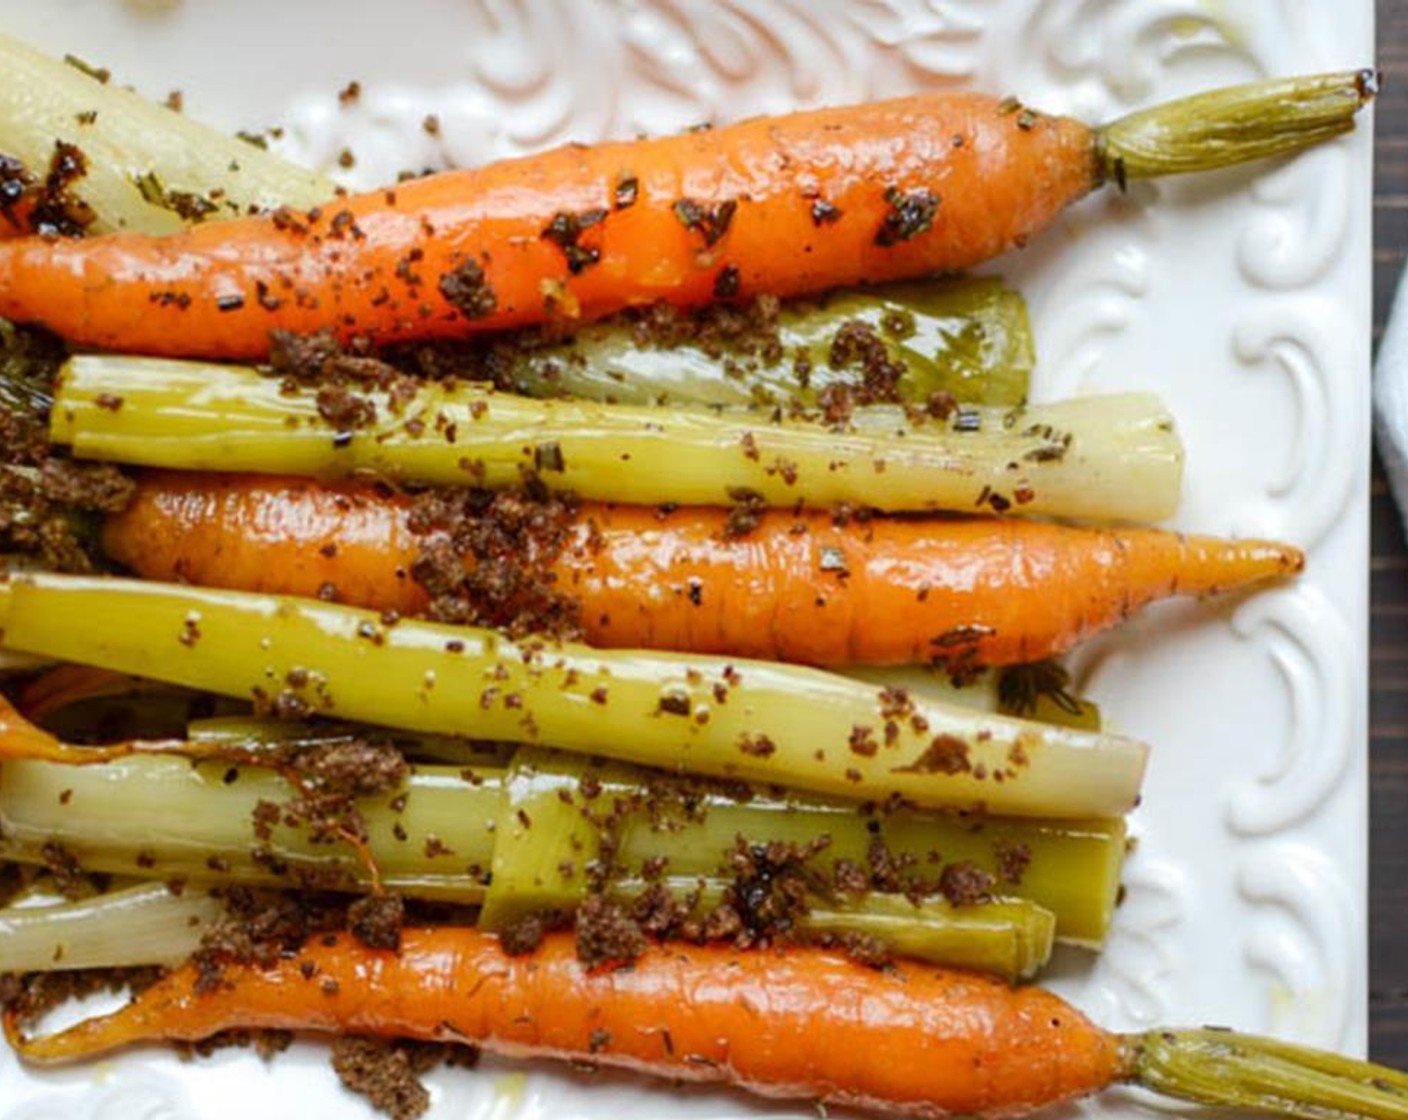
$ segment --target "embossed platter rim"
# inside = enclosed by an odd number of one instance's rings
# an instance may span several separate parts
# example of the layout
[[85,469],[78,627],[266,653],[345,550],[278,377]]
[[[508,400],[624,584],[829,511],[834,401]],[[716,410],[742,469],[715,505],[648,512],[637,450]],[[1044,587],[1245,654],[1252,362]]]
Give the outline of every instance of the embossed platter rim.
[[[1357,1050],[1364,1044],[1365,752],[1369,129],[1327,149],[1258,173],[1234,172],[1089,200],[1027,251],[994,265],[1030,296],[1043,361],[1035,390],[1044,398],[1116,386],[1156,389],[1169,401],[1190,449],[1182,528],[1281,535],[1310,548],[1310,570],[1299,586],[1239,604],[1161,609],[1080,653],[1075,664],[1114,722],[1157,746],[1116,932],[1101,959],[1063,953],[1052,982],[1109,1026],[1133,1028],[1159,1020],[1212,1021]],[[1095,120],[1176,93],[1252,76],[1365,64],[1372,51],[1372,4],[1304,0],[886,0],[808,4],[800,0],[406,0],[400,5],[154,0],[0,0],[0,26],[43,46],[100,61],[156,98],[182,87],[189,111],[234,129],[284,122],[289,155],[328,164],[345,145],[358,155],[352,177],[370,185],[405,167],[477,160],[575,138],[654,132],[796,105],[894,94],[918,84],[973,83]],[[268,1067],[234,1050],[194,1067],[152,1050],[74,1070],[29,1074],[0,1056],[0,1117],[181,1117],[367,1113],[337,1087],[320,1048],[306,1045]],[[482,1074],[433,1073],[434,1116],[808,1116],[722,1092],[679,1093],[625,1077],[595,1079],[492,1062]],[[339,109],[335,92],[355,76],[365,90],[354,111]],[[1082,1110],[1126,1116],[1136,1105],[1116,1096]],[[431,111],[442,120],[437,138],[420,128]]]

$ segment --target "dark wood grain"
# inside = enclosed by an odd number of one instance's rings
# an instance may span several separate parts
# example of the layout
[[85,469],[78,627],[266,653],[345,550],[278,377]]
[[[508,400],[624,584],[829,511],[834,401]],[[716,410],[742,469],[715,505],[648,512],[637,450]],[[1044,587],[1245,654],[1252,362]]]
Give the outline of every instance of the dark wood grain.
[[[1375,1060],[1408,1069],[1408,552],[1401,523],[1376,460],[1372,495],[1370,693],[1371,840],[1370,845],[1370,1049]],[[1408,249],[1408,5],[1401,0],[1378,0],[1378,63],[1386,78],[1376,112],[1374,235],[1374,319],[1376,340],[1381,332]]]

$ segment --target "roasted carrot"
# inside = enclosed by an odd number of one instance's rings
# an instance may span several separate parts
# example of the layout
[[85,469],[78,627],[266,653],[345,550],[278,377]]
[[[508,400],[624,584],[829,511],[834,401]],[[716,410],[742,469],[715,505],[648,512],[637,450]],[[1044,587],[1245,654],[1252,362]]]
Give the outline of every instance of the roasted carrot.
[[1408,1118],[1408,1077],[1390,1070],[1282,1043],[1214,1030],[1118,1035],[1102,1030],[1061,999],[1036,987],[1014,988],[989,977],[906,962],[880,972],[833,953],[802,948],[752,952],[686,945],[654,945],[627,968],[584,968],[568,934],[549,935],[532,955],[507,955],[494,937],[465,927],[403,930],[399,952],[371,949],[342,934],[316,938],[267,967],[229,963],[213,985],[194,964],[178,968],[118,1011],[43,1037],[24,1037],[12,1010],[5,1019],[9,1040],[28,1062],[53,1063],[87,1057],[141,1040],[199,1040],[231,1028],[272,1028],[459,1041],[514,1056],[580,1060],[679,1080],[728,1083],[771,1097],[806,1098],[916,1116],[1013,1117],[1129,1081],[1175,1097],[1295,1116]]
[[543,320],[589,318],[660,299],[685,306],[761,293],[783,295],[965,268],[1023,243],[1073,202],[1106,181],[1195,170],[1297,149],[1344,131],[1373,91],[1373,74],[1357,72],[1236,87],[1133,115],[1102,130],[976,93],[941,92],[867,105],[816,110],[654,140],[568,146],[536,156],[433,176],[310,210],[211,223],[164,237],[116,234],[76,241],[29,238],[0,242],[0,317],[42,323],[75,343],[151,353],[256,358],[267,353],[271,328],[305,333],[322,328],[383,342],[512,327]]
[[907,964],[892,974],[869,971],[838,954],[803,951],[749,953],[694,946],[652,947],[628,969],[583,969],[570,936],[550,936],[532,956],[508,956],[494,937],[469,929],[404,930],[399,953],[367,951],[345,937],[317,938],[270,970],[227,967],[219,984],[202,996],[194,968],[181,968],[113,1016],[89,1021],[56,1036],[19,1042],[19,1053],[36,1063],[85,1056],[144,1038],[196,1040],[231,1027],[260,1027],[462,1040],[510,1054],[574,1057],[689,1081],[732,1081],[764,1095],[810,1098],[922,1114],[1011,1114],[1097,1090],[1118,1077],[1129,1060],[1120,1044],[1055,997],[1035,988],[1014,989],[985,976]]
[[[937,663],[958,667],[1019,663],[1053,656],[1156,599],[1178,594],[1200,596],[1262,583],[1300,571],[1304,557],[1292,546],[1257,540],[1231,541],[1152,530],[1078,528],[1014,519],[875,519],[838,526],[828,513],[766,513],[740,537],[727,535],[728,511],[582,505],[556,547],[531,539],[507,560],[574,601],[586,641],[606,648],[656,648],[795,661],[819,665]],[[157,472],[141,478],[133,504],[105,523],[101,541],[110,556],[148,578],[311,597],[332,594],[350,604],[411,614],[425,610],[429,598],[413,574],[418,553],[437,536],[418,537],[408,526],[410,500],[365,487],[323,485],[300,479]]]

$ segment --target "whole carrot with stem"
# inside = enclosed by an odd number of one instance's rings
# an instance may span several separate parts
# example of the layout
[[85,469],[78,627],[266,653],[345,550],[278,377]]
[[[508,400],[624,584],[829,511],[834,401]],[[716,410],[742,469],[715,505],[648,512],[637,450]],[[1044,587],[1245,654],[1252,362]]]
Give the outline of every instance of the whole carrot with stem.
[[427,928],[403,930],[399,952],[370,949],[342,934],[316,938],[268,968],[230,963],[217,984],[202,984],[196,966],[182,966],[119,1010],[44,1037],[24,1037],[12,1012],[6,1018],[7,1035],[25,1060],[50,1064],[90,1056],[141,1040],[198,1040],[231,1028],[277,1028],[457,1041],[516,1056],[584,1060],[679,1080],[729,1083],[769,1097],[804,1098],[914,1116],[1016,1117],[1123,1082],[1143,1085],[1169,1096],[1290,1116],[1408,1118],[1408,1077],[1391,1070],[1266,1039],[1207,1029],[1120,1035],[1102,1030],[1061,999],[1038,988],[1015,988],[978,974],[904,963],[886,971],[868,969],[838,954],[799,948],[776,952],[748,952],[674,944],[652,946],[628,968],[588,970],[578,961],[570,935],[550,935],[532,955],[509,956],[494,938],[471,929]]
[[267,354],[271,329],[306,332],[322,328],[379,342],[449,336],[552,320],[588,319],[660,299],[683,306],[758,294],[795,295],[842,286],[963,269],[1022,244],[1072,203],[1104,183],[1219,167],[1302,148],[1351,129],[1353,116],[1375,91],[1372,71],[1260,82],[1174,102],[1098,128],[977,93],[942,92],[859,106],[815,110],[653,140],[569,146],[526,158],[433,176],[309,210],[211,223],[165,237],[118,234],[78,241],[20,238],[0,243],[0,317],[40,323],[83,345],[152,353],[254,358]]
[[[1262,584],[1300,571],[1304,557],[1292,546],[1257,540],[1233,541],[1154,530],[1079,528],[1019,519],[875,519],[838,525],[828,512],[768,512],[743,534],[730,535],[728,510],[583,504],[547,529],[523,530],[536,512],[519,502],[490,506],[461,527],[429,525],[424,536],[412,531],[413,500],[368,487],[324,484],[302,479],[158,472],[144,476],[128,509],[107,519],[100,538],[108,555],[147,578],[308,597],[333,594],[344,603],[405,614],[424,613],[430,598],[417,573],[437,586],[448,574],[427,560],[493,570],[463,587],[471,617],[500,625],[545,607],[539,589],[548,588],[552,608],[575,615],[589,644],[610,648],[655,648],[795,661],[820,665],[938,663],[958,668],[1019,663],[1052,657],[1155,600],[1172,595],[1200,596]],[[475,553],[456,556],[451,531],[493,541]],[[519,590],[502,590],[510,576]]]

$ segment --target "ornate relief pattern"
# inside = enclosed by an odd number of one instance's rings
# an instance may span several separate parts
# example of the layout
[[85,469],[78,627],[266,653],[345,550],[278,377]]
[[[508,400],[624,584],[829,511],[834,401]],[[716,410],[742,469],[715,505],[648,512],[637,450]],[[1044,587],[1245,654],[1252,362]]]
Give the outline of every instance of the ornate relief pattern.
[[1354,917],[1362,908],[1347,886],[1343,873],[1321,850],[1296,841],[1277,841],[1250,853],[1239,865],[1238,890],[1257,912],[1244,941],[1247,962],[1270,976],[1272,994],[1265,1029],[1277,1035],[1324,1048],[1344,1048],[1355,1044],[1349,1004],[1341,994],[1355,986],[1362,958],[1363,924]]
[[145,1072],[102,1089],[83,1092],[80,1100],[72,1093],[54,1093],[46,1098],[32,1098],[17,1108],[4,1114],[6,1120],[87,1120],[184,1120],[197,1114],[181,1083]]
[[1046,300],[1033,300],[1033,319],[1047,325],[1038,338],[1043,396],[1058,400],[1087,390],[1086,379],[1104,363],[1110,341],[1127,330],[1135,317],[1146,312],[1140,305],[1150,289],[1150,260],[1146,239],[1135,233],[1105,240],[1110,250],[1098,256],[1088,256],[1061,269],[1061,283]]
[[[1237,781],[1230,784],[1226,820],[1232,832],[1277,838],[1274,843],[1249,847],[1238,862],[1238,889],[1258,913],[1244,940],[1247,961],[1269,976],[1267,1029],[1325,1046],[1356,1045],[1362,1037],[1363,991],[1363,853],[1354,842],[1338,861],[1313,847],[1318,825],[1355,796],[1349,776],[1364,780],[1363,643],[1346,618],[1355,601],[1313,575],[1293,591],[1250,601],[1233,617],[1234,632],[1267,651],[1285,682],[1291,707],[1290,740],[1275,767],[1256,782]],[[1309,549],[1313,573],[1318,549],[1343,533],[1365,485],[1369,425],[1364,376],[1368,366],[1368,338],[1362,308],[1343,299],[1343,285],[1356,283],[1343,268],[1352,230],[1362,229],[1362,204],[1353,197],[1350,147],[1341,141],[1258,178],[1252,188],[1253,208],[1237,245],[1237,270],[1254,293],[1231,339],[1238,360],[1280,370],[1296,398],[1297,424],[1286,441],[1285,470],[1268,482],[1258,516],[1247,506],[1245,522],[1268,526]],[[1324,69],[1336,61],[1337,39],[1323,6],[1281,0],[1281,57],[1255,56],[1263,71]]]
[[1241,61],[1246,55],[1240,29],[1208,5],[1181,0],[1037,0],[1023,24],[1020,45],[1038,52],[1041,63],[1053,81],[1072,88],[1075,110],[1090,120],[1105,120],[1136,102],[1147,102],[1165,81],[1172,68],[1187,60],[1228,57]]
[[1343,147],[1331,147],[1310,154],[1260,179],[1252,191],[1261,208],[1246,228],[1238,245],[1238,264],[1251,285],[1275,291],[1288,291],[1312,285],[1329,271],[1342,253],[1352,214],[1349,198],[1351,179],[1349,161]]
[[1367,445],[1368,427],[1362,400],[1344,390],[1344,372],[1364,365],[1363,345],[1342,303],[1326,296],[1296,293],[1256,305],[1237,325],[1233,338],[1233,352],[1244,365],[1274,368],[1290,383],[1296,401],[1296,426],[1285,441],[1284,466],[1269,482],[1265,492],[1250,499],[1235,522],[1238,532],[1278,536],[1313,550],[1339,522],[1362,475],[1362,465],[1353,450]]
[[1345,778],[1355,754],[1355,704],[1358,696],[1353,639],[1342,617],[1312,585],[1252,598],[1237,611],[1231,623],[1235,634],[1267,650],[1283,679],[1290,708],[1289,740],[1276,751],[1273,763],[1253,779],[1236,778],[1229,781],[1226,820],[1233,832],[1251,836],[1270,836],[1294,828],[1332,799]]
[[1082,1009],[1103,1021],[1127,1030],[1145,1029],[1169,1022],[1176,1006],[1177,982],[1181,967],[1179,927],[1186,921],[1192,889],[1186,868],[1173,859],[1136,856],[1127,866],[1123,882],[1125,894],[1118,911],[1108,946],[1095,958],[1090,971],[1090,981]]
[[[1342,255],[1354,211],[1349,198],[1352,178],[1349,154],[1344,145],[1334,145],[1292,162],[1272,174],[1260,177],[1253,187],[1254,198],[1262,205],[1246,228],[1238,248],[1238,264],[1251,285],[1274,291],[1286,291],[1308,287],[1325,276]],[[1280,27],[1291,44],[1293,68],[1309,73],[1336,65],[1335,49],[1338,38],[1326,23],[1327,9],[1301,0],[1280,0]],[[1268,73],[1285,67],[1261,66]]]
[[[303,96],[291,105],[281,149],[292,158],[335,171],[337,154],[347,148],[358,153],[357,170],[343,175],[351,184],[372,186],[403,169],[479,162],[577,140],[666,132],[750,114],[899,94],[921,86],[959,82],[977,69],[987,12],[998,0],[872,0],[834,7],[792,0],[759,3],[748,0],[657,0],[586,4],[560,0],[478,0],[467,56],[468,82],[437,88],[416,88],[400,82],[369,87],[354,106],[341,109],[331,90]],[[432,112],[441,122],[439,137],[426,137],[419,124]]]

